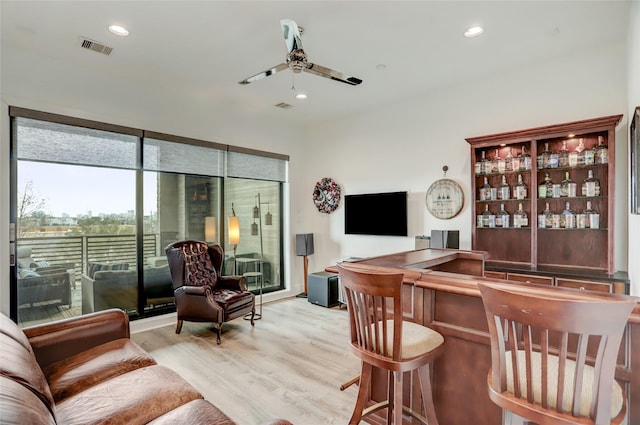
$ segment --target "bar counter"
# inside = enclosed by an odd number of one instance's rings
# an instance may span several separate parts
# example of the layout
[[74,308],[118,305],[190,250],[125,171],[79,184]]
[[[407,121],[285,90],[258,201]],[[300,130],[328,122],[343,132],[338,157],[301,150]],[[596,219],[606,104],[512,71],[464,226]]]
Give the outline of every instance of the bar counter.
[[[354,267],[376,272],[400,272],[404,273],[403,307],[405,319],[431,327],[444,335],[446,347],[444,354],[434,362],[433,379],[433,396],[439,423],[450,425],[497,425],[502,423],[502,411],[489,399],[487,387],[487,375],[491,366],[490,343],[485,313],[477,283],[483,281],[489,281],[507,286],[517,285],[522,291],[541,294],[552,292],[556,296],[579,294],[586,299],[633,298],[637,304],[628,322],[618,358],[616,377],[625,388],[627,396],[628,424],[640,424],[640,299],[626,296],[524,283],[518,283],[484,277],[485,252],[441,249],[422,249],[363,259],[351,262]],[[386,397],[386,375],[379,370],[372,382],[372,399],[383,401]],[[413,408],[420,411],[419,390],[415,378],[404,401]],[[373,424],[384,423],[383,416],[374,416],[366,419]],[[326,271],[338,272],[336,267],[331,266]]]

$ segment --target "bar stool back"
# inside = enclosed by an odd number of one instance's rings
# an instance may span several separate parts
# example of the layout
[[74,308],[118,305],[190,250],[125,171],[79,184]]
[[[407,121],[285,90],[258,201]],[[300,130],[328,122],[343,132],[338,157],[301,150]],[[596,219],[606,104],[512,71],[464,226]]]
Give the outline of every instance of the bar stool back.
[[492,367],[488,375],[488,389],[491,400],[506,411],[506,418],[521,424],[523,418],[542,425],[569,424],[600,425],[622,423],[626,414],[626,399],[623,388],[614,380],[617,358],[624,329],[635,302],[627,299],[618,298],[585,300],[567,292],[536,295],[518,292],[517,288],[507,290],[487,283],[478,283],[487,315],[491,341]]
[[[403,274],[361,272],[347,263],[337,265],[345,292],[349,314],[352,352],[362,360],[362,368],[359,384],[359,391],[350,424],[358,424],[363,417],[387,407],[387,423],[401,425],[403,411],[425,424],[438,425],[435,413],[431,390],[430,364],[444,349],[444,339],[442,335],[431,329],[415,323],[403,320],[402,303]],[[425,416],[403,405],[403,373],[415,370],[418,372],[424,412]],[[373,404],[370,399],[370,386],[373,366],[388,371],[388,400]]]

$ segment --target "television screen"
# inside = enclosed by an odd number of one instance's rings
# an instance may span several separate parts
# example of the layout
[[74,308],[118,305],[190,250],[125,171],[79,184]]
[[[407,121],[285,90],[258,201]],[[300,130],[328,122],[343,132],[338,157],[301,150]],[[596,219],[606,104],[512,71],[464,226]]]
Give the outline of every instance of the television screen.
[[408,232],[407,227],[407,192],[393,192],[391,193],[381,193],[371,194],[349,195],[345,195],[345,234],[373,235],[394,236],[407,236]]

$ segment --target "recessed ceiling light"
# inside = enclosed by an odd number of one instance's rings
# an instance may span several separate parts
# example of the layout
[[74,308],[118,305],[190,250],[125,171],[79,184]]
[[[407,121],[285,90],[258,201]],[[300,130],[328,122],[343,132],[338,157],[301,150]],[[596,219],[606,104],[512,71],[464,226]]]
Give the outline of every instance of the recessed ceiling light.
[[463,35],[468,38],[472,38],[478,36],[482,34],[484,30],[482,27],[478,26],[468,28]]
[[304,93],[300,92],[295,95],[295,97],[296,99],[301,100],[305,100],[307,99],[307,95]]
[[382,70],[386,69],[386,65],[384,64],[378,64],[376,67],[376,68],[378,71],[382,71]]
[[110,25],[108,28],[110,32],[111,32],[116,35],[121,36],[127,36],[129,35],[129,31],[125,28],[121,26],[117,25]]

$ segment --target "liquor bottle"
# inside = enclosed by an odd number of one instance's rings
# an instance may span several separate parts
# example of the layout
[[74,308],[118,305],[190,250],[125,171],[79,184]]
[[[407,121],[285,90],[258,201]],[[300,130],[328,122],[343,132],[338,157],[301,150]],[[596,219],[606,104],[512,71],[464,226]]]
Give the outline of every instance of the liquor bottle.
[[527,188],[524,182],[521,174],[518,174],[518,177],[516,186],[514,186],[513,193],[513,198],[520,200],[525,199],[526,199],[527,195]]
[[[518,157],[518,167],[517,169],[521,171],[526,171],[530,170],[532,165],[531,161],[531,157],[526,151],[526,146],[523,145],[521,149],[521,153]],[[514,168],[514,172],[516,170],[515,166]]]
[[508,200],[510,197],[510,188],[506,181],[506,176],[502,175],[502,182],[500,186],[498,191],[497,196],[499,200]]
[[555,183],[550,179],[552,178],[546,179],[546,177],[545,176],[546,193],[546,197],[549,198],[559,198],[561,194],[561,184],[557,183]]
[[545,209],[543,214],[544,214],[545,227],[548,228],[553,228],[554,226],[554,215],[551,211],[549,205],[549,203],[546,203]]
[[576,183],[571,180],[569,175],[569,171],[565,172],[565,178],[561,183],[561,196],[564,197],[575,197],[576,195],[576,191],[577,187]]
[[565,209],[562,214],[560,218],[560,227],[568,229],[576,228],[575,213],[571,210],[569,201],[565,203]]
[[507,228],[509,227],[510,217],[508,213],[504,208],[504,204],[502,204],[501,203],[499,212],[496,214],[495,219],[495,226],[498,227]]
[[559,152],[557,151],[551,151],[548,161],[548,168],[557,168],[559,165]]
[[482,215],[482,222],[483,226],[482,227],[494,228],[495,226],[495,216],[489,209],[489,204],[485,205],[485,210]]
[[584,165],[585,157],[584,152],[585,148],[584,143],[584,139],[579,137],[579,142],[575,150],[569,153],[569,167],[575,167],[580,165]]
[[523,203],[519,203],[518,210],[514,213],[513,218],[513,227],[515,228],[528,227],[528,216],[524,210],[522,204]]
[[595,149],[585,149],[584,154],[584,165],[593,165],[595,162]]
[[504,158],[500,158],[500,152],[497,148],[496,151],[496,156],[494,156],[492,161],[491,162],[491,172],[494,173],[504,173],[504,168],[505,164],[504,162]]
[[604,136],[598,136],[598,145],[594,148],[595,154],[595,164],[604,164],[608,163],[608,149],[606,145],[604,145]]
[[511,147],[509,147],[507,151],[507,154],[504,160],[505,164],[505,171],[509,172],[514,170],[514,157],[512,156]]
[[567,141],[563,139],[561,147],[558,153],[558,166],[561,167],[565,167],[565,168],[569,166],[569,152],[567,146]]
[[552,183],[550,175],[547,173],[545,173],[545,177],[544,179],[540,184],[538,188],[538,194],[539,198],[548,198],[552,197],[552,191],[553,183]]
[[484,162],[486,162],[485,153],[485,151],[481,151],[481,159],[474,164],[475,174],[476,175],[480,175],[484,174]]
[[481,201],[486,201],[491,199],[491,187],[488,182],[488,179],[485,175],[484,179],[484,183],[479,192],[479,197]]
[[544,146],[544,150],[538,155],[537,160],[538,169],[542,169],[549,168],[549,159],[551,155],[551,153],[549,150],[549,144],[545,142]]
[[600,196],[600,185],[598,180],[593,177],[593,171],[588,169],[588,175],[587,179],[583,182],[581,192],[583,196],[589,197]]
[[583,213],[585,216],[585,227],[592,229],[599,229],[599,213],[592,209],[591,201],[587,201],[586,208]]

